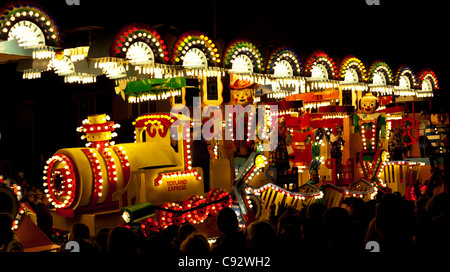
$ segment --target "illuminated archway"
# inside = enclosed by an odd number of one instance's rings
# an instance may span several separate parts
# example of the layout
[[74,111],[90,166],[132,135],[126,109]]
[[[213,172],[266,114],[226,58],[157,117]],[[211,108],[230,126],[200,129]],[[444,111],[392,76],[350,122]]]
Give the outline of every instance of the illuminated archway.
[[418,87],[418,82],[417,77],[413,70],[409,67],[405,65],[403,65],[399,67],[395,76],[395,83],[399,88],[404,89],[414,89]]
[[26,49],[34,49],[43,48],[47,46],[54,47],[59,46],[60,34],[59,28],[55,23],[55,22],[46,11],[36,4],[29,3],[27,4],[12,4],[8,6],[2,11],[0,19],[1,30],[0,33],[0,39],[7,40],[17,40],[19,45],[20,46]]
[[267,73],[272,74],[276,76],[281,77],[300,76],[301,72],[301,63],[297,55],[293,50],[286,48],[279,48],[273,52],[270,56],[268,60],[267,67]]
[[342,61],[340,67],[339,75],[339,79],[349,83],[352,82],[356,83],[357,82],[364,82],[367,80],[366,73],[366,69],[364,65],[361,60],[360,60],[354,56],[350,55],[347,55]]
[[259,50],[255,45],[250,42],[246,40],[238,39],[240,40],[235,40],[230,43],[225,50],[224,57],[224,68],[230,69],[230,72],[237,73],[260,73],[264,70],[263,63],[263,59]]
[[381,61],[374,61],[370,67],[369,70],[368,79],[368,83],[376,85],[389,85],[393,83],[393,77],[392,72],[390,68],[385,62]]
[[130,63],[137,65],[156,63],[167,63],[169,56],[166,44],[159,33],[146,24],[131,24],[122,28],[116,35],[110,49],[111,56],[123,58],[130,60]]
[[[189,61],[200,60],[205,58],[208,66],[214,67],[219,65],[220,61],[220,56],[218,50],[216,46],[209,37],[202,33],[197,31],[190,31],[192,32],[187,32],[180,36],[180,37],[175,44],[172,52],[171,63],[174,65],[183,65],[184,68],[199,68],[197,67],[190,67],[183,64],[187,55]],[[199,63],[192,62],[197,65]]]
[[[320,50],[315,50],[317,51],[312,52],[307,59],[305,67],[305,75],[312,78],[314,70],[314,76],[318,76],[319,74],[315,72],[325,68],[327,72],[326,75],[328,77],[325,79],[337,79],[338,71],[336,67],[335,63],[332,58],[327,55],[324,51]],[[324,73],[322,73],[322,76],[326,74]]]

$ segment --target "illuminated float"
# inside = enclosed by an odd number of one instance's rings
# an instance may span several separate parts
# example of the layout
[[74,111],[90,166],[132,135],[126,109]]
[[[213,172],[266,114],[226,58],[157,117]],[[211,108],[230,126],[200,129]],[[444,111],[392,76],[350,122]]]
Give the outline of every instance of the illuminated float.
[[[399,191],[409,199],[414,199],[413,186],[425,186],[432,166],[442,167],[442,154],[447,153],[448,114],[432,113],[431,102],[439,87],[436,75],[431,69],[424,69],[416,74],[410,66],[402,65],[394,73],[386,62],[377,60],[368,65],[352,54],[335,60],[322,50],[313,51],[303,62],[292,48],[278,47],[264,55],[260,47],[245,39],[232,40],[223,50],[205,33],[194,31],[185,32],[174,41],[165,41],[163,34],[145,24],[129,24],[120,29],[106,46],[101,39],[94,39],[91,45],[61,49],[59,28],[42,8],[31,4],[8,5],[1,18],[0,37],[4,44],[19,49],[34,61],[30,63],[21,62],[18,68],[26,79],[39,78],[42,72],[53,72],[63,77],[66,83],[95,83],[99,74],[116,81],[115,92],[129,103],[169,100],[174,113],[146,113],[134,120],[136,142],[115,144],[112,140],[118,126],[104,114],[89,116],[78,130],[88,142],[85,148],[61,148],[48,160],[44,170],[45,192],[55,208],[54,219],[56,228],[69,229],[73,222],[84,221],[95,231],[104,226],[136,222],[148,230],[186,222],[199,223],[210,215],[215,216],[221,208],[231,205],[240,213],[247,224],[257,217],[266,218],[271,205],[285,202],[299,209],[316,201],[324,201],[327,206],[345,206],[344,199],[348,197],[373,198],[378,191]],[[212,137],[202,142],[209,153],[202,166],[193,166],[194,142],[193,135],[197,128],[209,125],[213,131]],[[237,139],[237,127],[227,127],[227,119],[236,124],[237,117],[243,117],[244,139]],[[193,104],[186,97],[199,97],[199,107],[211,109],[194,116]],[[276,132],[278,149],[266,148],[271,134]],[[190,121],[189,126],[181,126],[179,131],[172,131],[171,126],[178,121]],[[227,106],[242,105],[242,111],[227,112]],[[185,105],[193,111],[188,117],[181,113]],[[221,117],[221,123],[214,124],[215,112]],[[263,120],[253,129],[250,120]],[[254,138],[246,133],[252,129],[258,133]],[[177,140],[172,139],[173,133],[185,136]],[[247,106],[262,110],[261,114],[251,111]],[[232,138],[224,137],[231,132]]]

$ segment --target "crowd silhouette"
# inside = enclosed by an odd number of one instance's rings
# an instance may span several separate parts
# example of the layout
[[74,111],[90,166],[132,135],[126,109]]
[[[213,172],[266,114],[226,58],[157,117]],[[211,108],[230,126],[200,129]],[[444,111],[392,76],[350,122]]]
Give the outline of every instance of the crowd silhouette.
[[[272,213],[268,220],[258,220],[239,230],[238,219],[234,210],[230,208],[223,208],[217,216],[217,226],[221,233],[214,243],[209,243],[206,235],[199,232],[195,225],[187,223],[180,226],[172,225],[159,232],[151,232],[145,236],[139,228],[134,229],[128,226],[118,226],[110,229],[104,228],[93,234],[86,225],[79,223],[73,224],[68,240],[78,242],[81,253],[99,253],[103,252],[115,254],[134,253],[148,254],[154,256],[177,256],[185,254],[199,256],[221,255],[226,256],[243,256],[247,255],[268,256],[276,255],[291,256],[309,252],[315,252],[327,254],[342,253],[362,253],[367,251],[365,246],[370,241],[378,242],[380,251],[385,253],[447,251],[450,244],[450,202],[446,182],[441,173],[435,173],[430,180],[427,190],[423,194],[417,195],[417,201],[407,201],[398,193],[378,193],[376,199],[365,202],[358,198],[351,197],[344,200],[347,208],[337,207],[326,208],[323,203],[314,203],[300,210],[284,205],[272,205],[271,209],[277,208],[278,213]],[[12,219],[6,214],[0,214],[0,251],[21,251],[21,247],[11,230]],[[64,243],[59,250],[66,251]]]

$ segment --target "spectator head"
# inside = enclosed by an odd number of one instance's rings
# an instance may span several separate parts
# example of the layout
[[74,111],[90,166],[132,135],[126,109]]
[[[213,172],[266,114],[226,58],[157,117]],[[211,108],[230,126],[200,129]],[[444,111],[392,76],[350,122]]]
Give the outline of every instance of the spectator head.
[[178,242],[180,245],[186,240],[189,235],[193,233],[197,233],[197,229],[196,228],[193,224],[187,223],[182,225],[181,225],[178,230]]
[[205,235],[198,233],[194,232],[196,233],[191,233],[182,243],[180,246],[180,251],[189,255],[199,255],[203,256],[211,252],[210,246],[207,239]]
[[429,213],[432,218],[436,217],[440,215],[450,216],[450,198],[448,193],[439,193],[441,194],[435,196],[431,201],[430,206],[429,204],[428,211]]
[[398,239],[403,237],[404,238],[409,235],[410,229],[410,222],[412,214],[405,202],[392,194],[386,194],[378,205],[376,212],[376,226],[381,232],[382,236],[387,237],[392,237]]
[[26,195],[28,201],[33,202],[34,202],[36,198],[35,193],[34,191],[28,191]]
[[101,228],[97,233],[95,239],[96,242],[99,246],[103,252],[107,252],[107,249],[108,235],[110,231],[110,229],[108,228]]
[[323,215],[323,224],[325,232],[330,240],[333,241],[339,238],[343,235],[345,235],[345,232],[348,231],[350,224],[350,216],[347,210],[343,208],[339,207],[333,207],[326,210]]
[[228,207],[224,207],[219,213],[217,219],[217,224],[219,229],[222,233],[226,235],[235,232],[238,228],[238,221],[237,216],[234,210]]
[[259,220],[250,224],[246,230],[247,238],[247,245],[250,251],[263,253],[272,251],[274,248],[276,240],[276,232],[275,228],[271,222],[264,220]]
[[321,218],[326,208],[322,203],[313,203],[307,207],[307,218]]
[[108,241],[108,253],[136,253],[138,249],[138,239],[136,233],[129,229],[124,227],[119,226],[114,228],[109,232]]
[[433,173],[428,182],[426,190],[426,194],[430,197],[433,195],[437,195],[448,190],[447,185],[442,174],[442,172],[439,168],[435,168],[431,171],[433,171]]
[[87,225],[86,225],[82,223],[76,223],[74,224],[73,224],[70,232],[70,236],[69,238],[70,240],[83,239],[89,239],[90,237],[90,231]]

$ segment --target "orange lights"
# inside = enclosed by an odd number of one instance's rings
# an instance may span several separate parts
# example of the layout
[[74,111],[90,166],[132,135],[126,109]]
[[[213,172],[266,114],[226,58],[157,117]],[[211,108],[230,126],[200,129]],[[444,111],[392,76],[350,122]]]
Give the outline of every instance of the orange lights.
[[180,225],[186,222],[185,217],[185,215],[181,213],[177,213],[177,211],[182,211],[183,209],[181,205],[180,207],[180,204],[173,202],[169,203],[165,203],[159,207],[163,209],[158,212],[157,219],[159,226],[163,229],[167,228],[170,225],[174,224],[179,226]]
[[196,179],[197,180],[201,180],[202,178],[200,174],[199,174],[197,170],[190,170],[186,171],[182,171],[166,173],[160,173],[156,179],[155,180],[155,186],[157,186],[161,185],[163,180],[169,183],[171,181],[180,181],[177,183],[184,184],[185,184],[184,180],[188,181],[187,180],[187,179],[192,177]]
[[83,149],[82,151],[87,155],[91,165],[95,183],[94,186],[94,195],[93,199],[97,199],[102,196],[102,194],[104,178],[108,178],[107,177],[103,177],[103,172],[102,172],[100,163],[99,158],[102,155],[98,153],[98,151],[91,148],[92,149]]
[[[207,209],[208,214],[212,215],[213,216],[217,216],[222,209],[226,207],[231,207],[232,205],[232,199],[228,192],[227,192],[220,188],[217,188],[212,190],[207,194],[206,201],[207,203],[218,202],[216,203],[208,206],[208,211]],[[226,199],[228,196],[228,200]]]
[[[187,222],[194,224],[200,223],[204,221],[207,217],[208,215],[207,211],[207,207],[203,205],[206,203],[206,199],[202,196],[194,195],[190,196],[184,200],[183,205],[182,203],[183,210],[191,210],[187,212],[186,211],[185,216]],[[197,208],[197,207],[202,206],[201,208]]]
[[57,208],[66,208],[70,206],[74,200],[75,196],[76,179],[74,174],[75,166],[69,157],[63,154],[56,154],[48,160],[43,172],[44,174],[43,180],[44,191],[50,202]]

